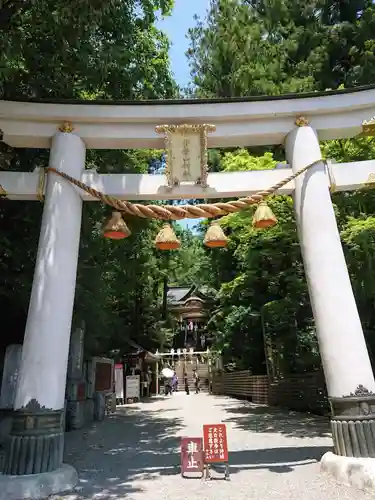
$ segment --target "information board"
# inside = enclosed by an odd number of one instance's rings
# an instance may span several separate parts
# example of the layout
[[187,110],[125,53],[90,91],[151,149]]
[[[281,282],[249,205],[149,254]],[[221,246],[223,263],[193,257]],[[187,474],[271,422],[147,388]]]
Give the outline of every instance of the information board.
[[123,400],[124,398],[124,382],[123,365],[121,364],[116,364],[115,367],[115,386],[116,398],[119,399]]
[[226,424],[211,424],[209,425],[204,425],[203,428],[204,449],[205,463],[228,463],[228,448],[227,441]]
[[138,375],[134,375],[130,376],[126,376],[126,389],[125,387],[126,395],[126,402],[129,403],[135,402],[139,400],[140,398],[140,376]]

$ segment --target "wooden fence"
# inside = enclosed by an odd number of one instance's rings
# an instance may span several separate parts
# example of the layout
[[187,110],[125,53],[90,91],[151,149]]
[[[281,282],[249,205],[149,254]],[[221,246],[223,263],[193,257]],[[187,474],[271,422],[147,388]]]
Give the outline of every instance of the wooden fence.
[[309,412],[322,415],[329,413],[329,407],[323,373],[318,372],[295,375],[291,375],[283,379],[275,380],[270,382],[266,375],[256,376],[252,376],[249,371],[237,371],[220,374],[215,374],[213,378],[212,389],[214,394],[228,395],[241,398],[247,399],[257,404],[263,404],[281,407],[303,412]]

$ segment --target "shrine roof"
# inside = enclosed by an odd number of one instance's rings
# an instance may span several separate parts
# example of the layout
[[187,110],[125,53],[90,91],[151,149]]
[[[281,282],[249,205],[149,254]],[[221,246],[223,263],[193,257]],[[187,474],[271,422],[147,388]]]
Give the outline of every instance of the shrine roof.
[[193,287],[169,287],[167,293],[167,300],[169,304],[174,305],[172,304],[177,304],[184,301],[185,298],[189,293],[192,288]]
[[196,285],[190,286],[169,286],[167,293],[167,301],[169,305],[176,305],[183,304],[187,300],[193,297],[200,300],[204,301],[210,298],[209,295],[209,289],[205,286],[200,287]]

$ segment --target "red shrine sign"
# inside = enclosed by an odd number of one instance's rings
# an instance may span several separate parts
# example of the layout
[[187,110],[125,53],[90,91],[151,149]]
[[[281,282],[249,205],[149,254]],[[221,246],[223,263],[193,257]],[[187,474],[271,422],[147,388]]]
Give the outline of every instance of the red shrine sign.
[[203,428],[205,458],[206,463],[228,463],[228,450],[226,428],[226,424],[212,424],[210,425],[204,425]]
[[182,437],[181,440],[181,473],[183,477],[185,473],[204,473],[204,461],[203,446],[203,442],[202,438],[198,437]]

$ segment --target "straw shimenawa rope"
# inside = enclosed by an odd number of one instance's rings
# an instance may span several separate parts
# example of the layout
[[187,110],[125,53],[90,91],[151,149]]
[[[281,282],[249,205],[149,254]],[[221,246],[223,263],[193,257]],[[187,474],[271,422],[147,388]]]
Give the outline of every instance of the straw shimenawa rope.
[[187,218],[212,218],[238,212],[260,202],[275,193],[282,187],[290,182],[313,166],[321,162],[326,163],[326,160],[320,159],[302,168],[292,175],[272,186],[268,190],[260,191],[248,197],[230,201],[205,204],[175,206],[173,205],[145,205],[137,203],[133,203],[107,195],[88,186],[82,182],[52,167],[47,167],[46,172],[55,173],[81,189],[95,198],[119,211],[138,217],[166,220],[179,220]]

